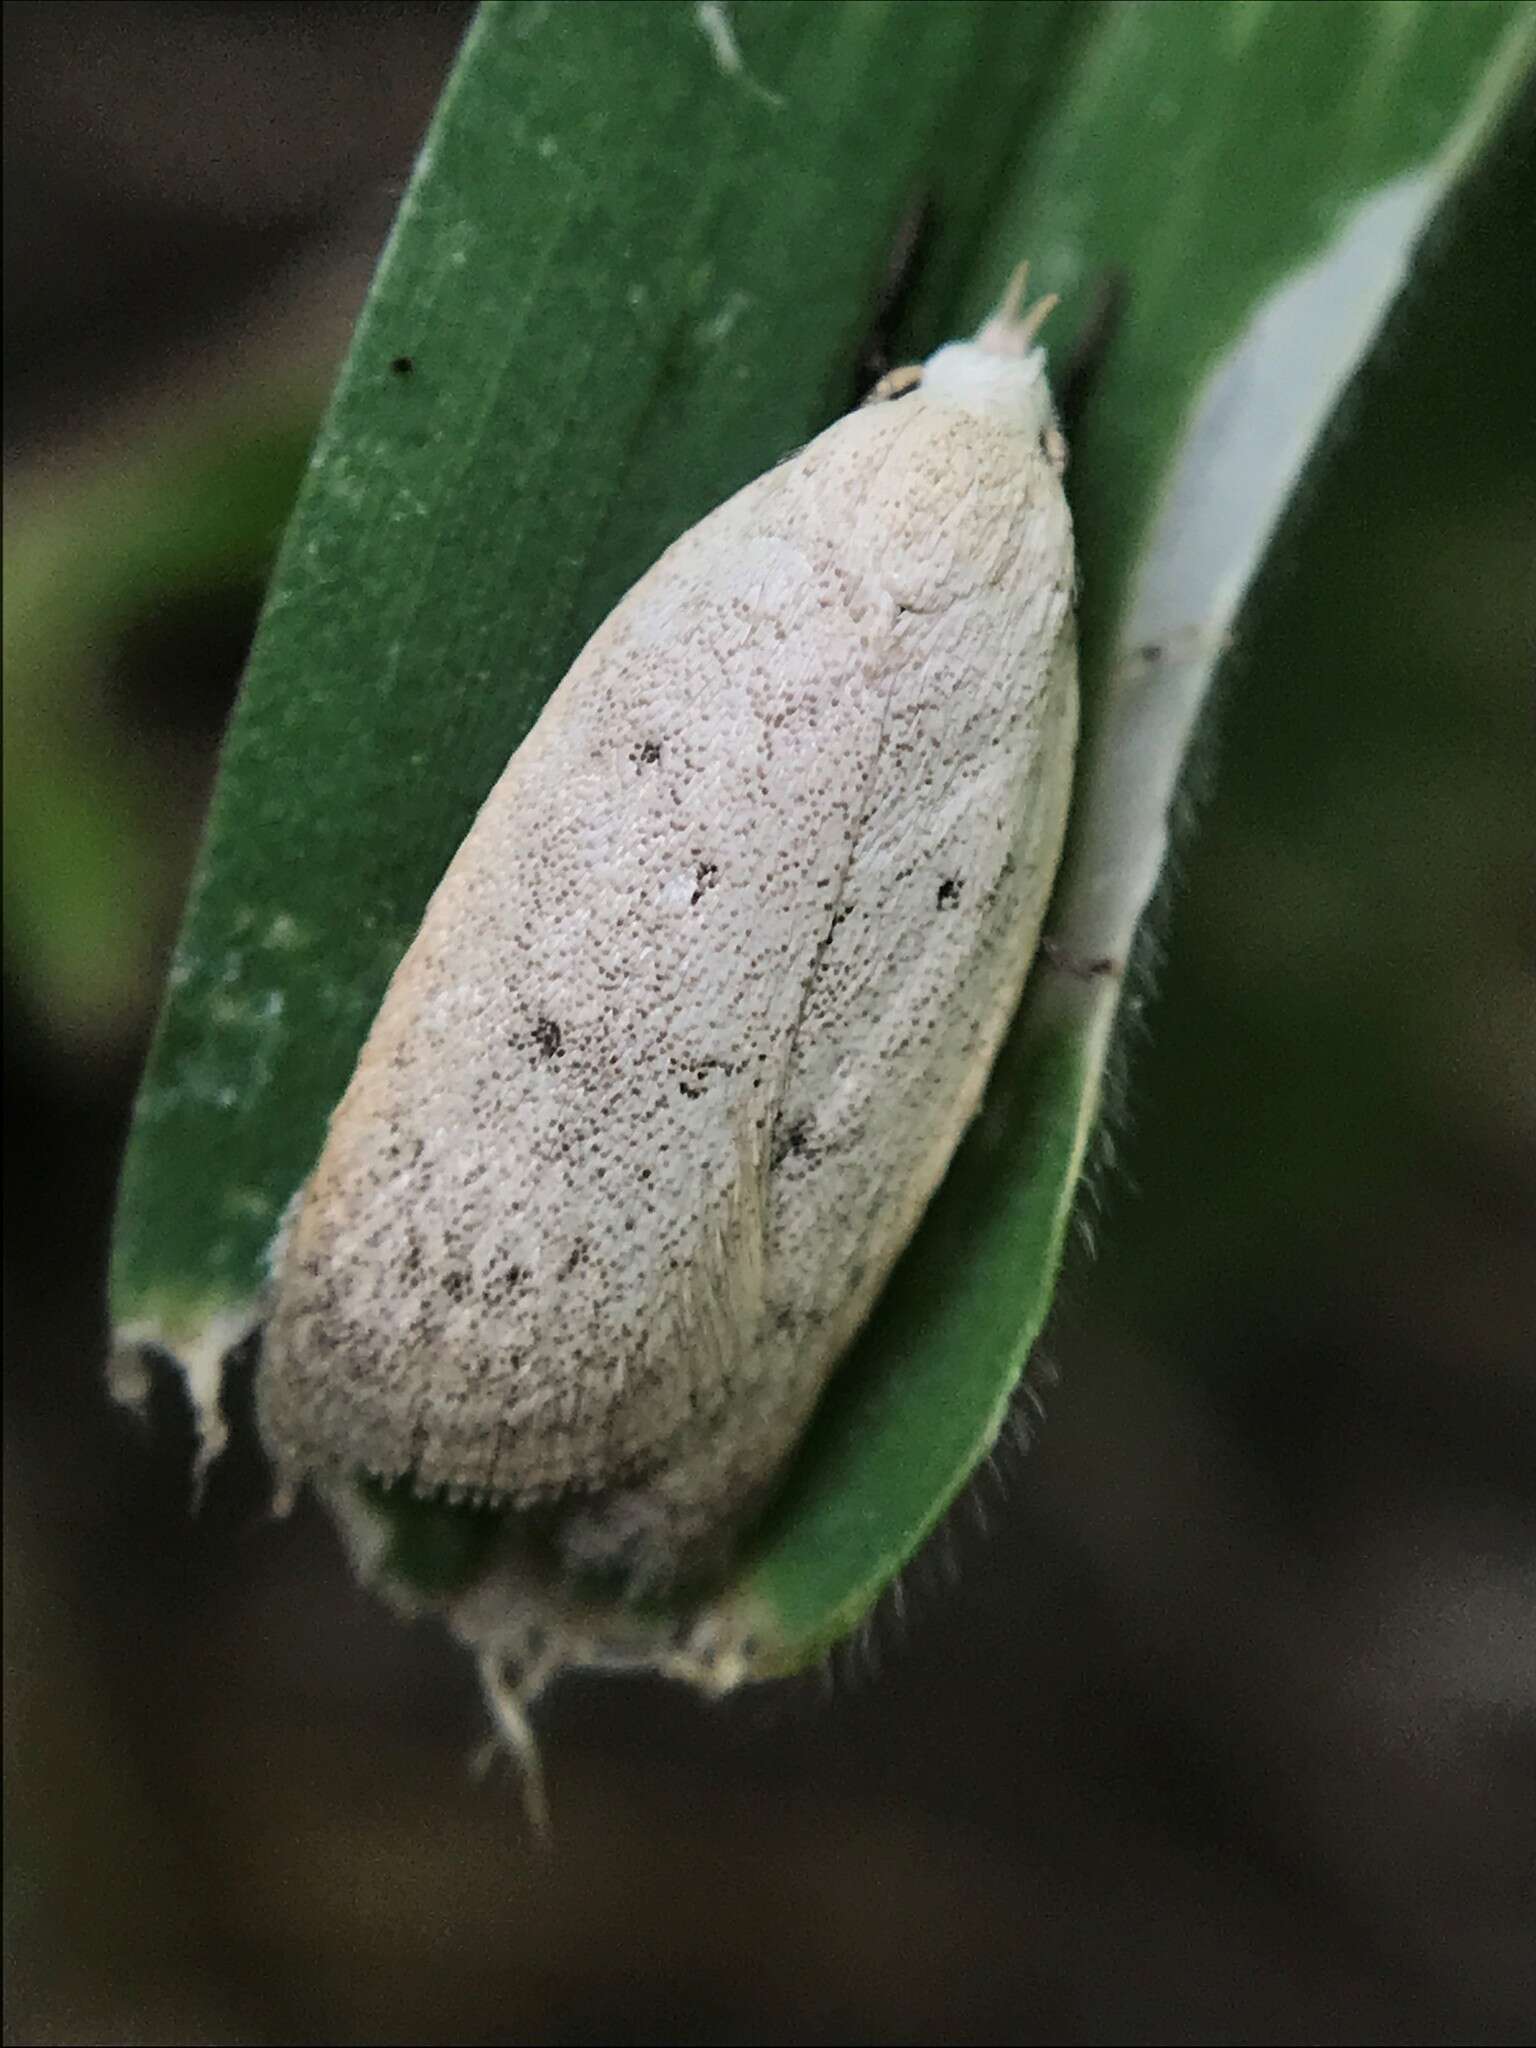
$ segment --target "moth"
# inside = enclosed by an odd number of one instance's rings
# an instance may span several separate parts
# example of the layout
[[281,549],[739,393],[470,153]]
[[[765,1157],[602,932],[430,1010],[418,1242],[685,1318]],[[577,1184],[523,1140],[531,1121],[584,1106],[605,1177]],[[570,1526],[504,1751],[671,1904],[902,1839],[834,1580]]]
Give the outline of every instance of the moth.
[[1061,480],[1065,457],[1036,333],[1053,300],[1024,309],[1024,272],[982,331],[882,380],[867,402],[728,500],[671,546],[594,633],[496,784],[438,887],[398,969],[278,1247],[257,1392],[259,1427],[283,1480],[340,1499],[361,1475],[427,1497],[506,1510],[494,1571],[457,1617],[496,1674],[657,1653],[657,1603],[720,1581],[782,1477],[829,1377],[915,1227],[973,1114],[1035,952],[1065,830],[1077,723],[1073,530]]

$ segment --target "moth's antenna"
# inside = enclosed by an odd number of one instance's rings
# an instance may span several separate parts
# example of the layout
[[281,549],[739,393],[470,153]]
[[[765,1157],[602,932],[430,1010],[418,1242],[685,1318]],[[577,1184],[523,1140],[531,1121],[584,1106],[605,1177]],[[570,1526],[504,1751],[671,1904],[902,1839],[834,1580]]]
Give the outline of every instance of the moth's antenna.
[[976,346],[993,353],[1022,358],[1028,351],[1045,320],[1060,301],[1057,294],[1046,295],[1026,309],[1024,303],[1030,267],[1026,260],[1016,267],[998,307],[976,335]]

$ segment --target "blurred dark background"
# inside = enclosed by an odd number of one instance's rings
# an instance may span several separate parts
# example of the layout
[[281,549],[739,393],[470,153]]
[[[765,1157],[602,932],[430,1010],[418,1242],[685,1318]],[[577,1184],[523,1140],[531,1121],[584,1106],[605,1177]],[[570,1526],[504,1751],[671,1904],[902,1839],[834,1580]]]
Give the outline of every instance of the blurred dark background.
[[118,1155],[216,754],[283,506],[466,11],[457,5],[49,4],[6,7],[7,731],[6,1371],[8,2038],[19,2042],[1520,2041],[1536,2024],[1536,911],[1531,888],[1536,624],[1536,269],[1529,260],[1536,168],[1529,121],[1419,282],[1253,608],[1225,687],[1122,1118],[1048,1340],[1047,1417],[1027,1458],[1005,1454],[866,1646],[834,1675],[710,1708],[657,1684],[572,1681],[545,1712],[555,1840],[530,1843],[511,1785],[466,1770],[483,1728],[469,1673],[434,1627],[405,1628],[356,1590],[318,1517],[268,1526],[255,1454],[236,1453],[189,1520],[186,1422],[169,1399],[150,1433],[110,1409],[102,1388],[104,1257]]

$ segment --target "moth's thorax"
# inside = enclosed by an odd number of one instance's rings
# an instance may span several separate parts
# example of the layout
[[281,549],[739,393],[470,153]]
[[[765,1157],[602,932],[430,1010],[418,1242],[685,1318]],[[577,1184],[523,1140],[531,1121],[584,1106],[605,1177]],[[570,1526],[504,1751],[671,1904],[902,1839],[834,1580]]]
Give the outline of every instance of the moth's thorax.
[[1035,438],[1056,426],[1055,416],[1047,380],[1044,350],[1036,348],[1020,356],[1005,355],[979,341],[960,341],[939,348],[923,365],[921,390],[926,400],[958,409]]

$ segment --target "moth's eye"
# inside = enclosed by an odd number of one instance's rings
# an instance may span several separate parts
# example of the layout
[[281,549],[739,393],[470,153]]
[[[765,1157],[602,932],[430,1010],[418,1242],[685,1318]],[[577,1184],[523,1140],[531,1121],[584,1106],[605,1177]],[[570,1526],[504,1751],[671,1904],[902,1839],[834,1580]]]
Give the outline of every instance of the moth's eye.
[[865,404],[875,404],[900,398],[917,389],[923,381],[923,372],[920,366],[905,366],[888,371],[873,387],[864,401]]

